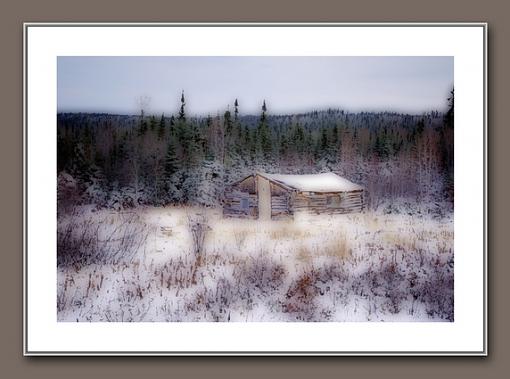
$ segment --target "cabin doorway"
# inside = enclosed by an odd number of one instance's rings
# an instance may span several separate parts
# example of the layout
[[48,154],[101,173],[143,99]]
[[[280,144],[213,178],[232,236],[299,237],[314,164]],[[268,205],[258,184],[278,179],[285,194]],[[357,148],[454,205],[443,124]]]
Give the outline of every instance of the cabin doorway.
[[260,176],[257,176],[258,207],[259,213],[259,220],[271,220],[271,198],[270,181]]

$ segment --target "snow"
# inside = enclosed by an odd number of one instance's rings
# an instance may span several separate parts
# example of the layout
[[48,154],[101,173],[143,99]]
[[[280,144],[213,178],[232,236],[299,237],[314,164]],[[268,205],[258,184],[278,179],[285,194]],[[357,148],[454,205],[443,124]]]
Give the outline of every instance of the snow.
[[[85,238],[86,230],[99,231],[98,238],[103,250],[109,246],[118,252],[119,240],[129,242],[125,256],[118,260],[94,261],[78,265],[59,265],[58,270],[58,292],[57,305],[59,321],[238,321],[453,321],[453,215],[438,219],[428,215],[388,214],[381,212],[328,216],[297,215],[295,220],[270,221],[226,219],[215,209],[184,207],[146,207],[127,212],[97,211],[87,208],[73,220],[67,219],[59,221],[75,230],[79,239]],[[201,265],[192,251],[192,240],[188,225],[189,219],[198,215],[208,221]],[[124,236],[133,230],[147,233],[145,238],[128,239]]]
[[364,188],[363,187],[352,182],[333,173],[310,174],[306,175],[285,175],[260,173],[260,175],[281,183],[285,185],[301,191],[316,192],[341,192],[361,190]]

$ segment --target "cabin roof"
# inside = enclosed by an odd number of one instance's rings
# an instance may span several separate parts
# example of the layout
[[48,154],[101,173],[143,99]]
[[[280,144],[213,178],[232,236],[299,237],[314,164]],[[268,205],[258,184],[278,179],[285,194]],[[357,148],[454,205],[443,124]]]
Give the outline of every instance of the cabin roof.
[[283,184],[285,186],[299,191],[312,192],[345,192],[362,190],[363,187],[352,182],[331,172],[329,173],[298,175],[286,175],[276,174],[258,173],[258,174],[272,181]]

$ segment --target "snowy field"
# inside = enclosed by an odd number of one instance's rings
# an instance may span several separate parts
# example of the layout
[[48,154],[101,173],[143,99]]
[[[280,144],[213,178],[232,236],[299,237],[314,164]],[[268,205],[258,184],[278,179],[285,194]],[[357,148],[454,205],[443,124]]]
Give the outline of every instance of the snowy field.
[[232,321],[453,321],[453,215],[439,218],[425,214],[366,211],[360,214],[329,216],[296,215],[295,220],[270,221],[223,219],[220,211],[202,208],[150,207],[118,212],[81,207],[69,215],[60,217],[58,229],[58,281],[57,308],[59,321],[134,321]]

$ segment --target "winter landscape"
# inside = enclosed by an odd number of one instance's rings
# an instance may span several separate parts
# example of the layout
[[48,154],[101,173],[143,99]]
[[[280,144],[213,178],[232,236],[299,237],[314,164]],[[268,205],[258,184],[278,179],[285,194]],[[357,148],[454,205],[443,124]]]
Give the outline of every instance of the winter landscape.
[[[447,57],[222,57],[60,57],[57,129],[57,320],[71,322],[168,322],[191,321],[225,322],[390,321],[454,321],[453,135],[454,131],[453,60]],[[311,197],[307,207],[294,206],[294,189],[287,196],[284,217],[262,218],[262,205],[237,202],[240,212],[225,215],[226,199],[232,184],[259,173],[277,179],[286,174],[313,181],[320,173],[342,178],[361,194],[356,208],[341,208],[328,198],[317,208],[312,197],[321,190],[302,192]],[[336,201],[344,204],[343,191]]]

